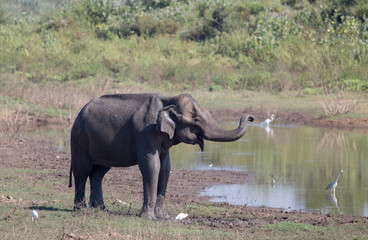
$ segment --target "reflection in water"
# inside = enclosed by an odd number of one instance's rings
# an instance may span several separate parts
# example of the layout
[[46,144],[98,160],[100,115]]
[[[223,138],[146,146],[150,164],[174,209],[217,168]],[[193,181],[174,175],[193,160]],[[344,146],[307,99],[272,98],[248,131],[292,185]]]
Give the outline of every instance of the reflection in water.
[[271,185],[273,189],[275,186],[276,181],[275,180],[273,174],[271,175],[272,179],[271,180]]
[[273,137],[273,129],[271,128],[267,125],[266,126],[262,126],[263,130],[264,129],[268,136]]
[[330,194],[326,194],[327,197],[332,204],[334,204],[334,205],[337,209],[339,214],[341,214],[341,212],[338,205],[336,196],[334,195],[336,194],[332,194],[332,193]]
[[318,145],[318,149],[320,150],[324,148],[334,148],[338,147],[341,154],[345,154],[351,149],[357,150],[357,145],[353,137],[347,133],[330,131],[326,131],[320,139],[320,141]]
[[237,205],[258,206],[266,206],[276,208],[282,208],[288,210],[303,210],[305,205],[303,198],[298,198],[296,190],[293,186],[289,185],[284,185],[273,188],[270,184],[263,184],[249,183],[247,184],[216,185],[208,188],[204,191],[200,193],[200,196],[210,196],[212,202],[227,202],[231,204]]

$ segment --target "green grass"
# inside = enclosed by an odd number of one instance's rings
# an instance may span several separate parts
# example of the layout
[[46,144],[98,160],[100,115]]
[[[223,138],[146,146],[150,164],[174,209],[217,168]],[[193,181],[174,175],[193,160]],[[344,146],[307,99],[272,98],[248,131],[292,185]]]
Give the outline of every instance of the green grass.
[[270,231],[274,230],[286,232],[305,231],[313,231],[319,229],[321,229],[321,227],[317,227],[310,224],[303,223],[287,222],[280,222],[273,224],[269,224],[261,228],[266,231]]
[[363,227],[359,227],[355,228],[350,225],[342,225],[330,224],[324,227],[320,226],[314,226],[310,224],[306,223],[288,222],[278,222],[273,224],[269,224],[261,227],[261,231],[265,232],[267,234],[273,239],[366,239],[366,229]]

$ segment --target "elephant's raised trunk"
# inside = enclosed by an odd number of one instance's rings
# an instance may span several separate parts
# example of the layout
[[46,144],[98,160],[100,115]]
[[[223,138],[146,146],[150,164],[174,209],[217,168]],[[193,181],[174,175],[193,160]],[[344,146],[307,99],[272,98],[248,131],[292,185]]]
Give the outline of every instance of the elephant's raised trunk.
[[204,139],[212,141],[227,142],[234,141],[243,137],[246,132],[248,125],[248,121],[253,122],[254,120],[254,116],[249,114],[245,114],[241,117],[240,122],[238,128],[237,128],[233,130],[225,130],[221,128],[216,125],[211,127],[210,131],[205,131],[202,136]]

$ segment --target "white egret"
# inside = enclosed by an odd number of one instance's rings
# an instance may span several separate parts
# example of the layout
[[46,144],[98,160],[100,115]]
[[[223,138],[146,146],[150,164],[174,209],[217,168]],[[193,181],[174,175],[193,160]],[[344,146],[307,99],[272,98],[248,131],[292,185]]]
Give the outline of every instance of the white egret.
[[127,203],[119,199],[117,199],[113,202],[114,206],[115,204],[126,205]]
[[33,210],[31,216],[32,216],[32,220],[33,222],[36,218],[37,220],[39,216],[36,210]]
[[177,215],[175,219],[176,220],[181,220],[187,217],[188,215],[189,214],[181,213]]
[[338,175],[336,179],[329,184],[326,188],[326,190],[332,189],[330,190],[334,192],[332,193],[335,194],[335,189],[337,185],[339,178],[341,174],[342,172],[343,174],[343,170],[341,170]]
[[267,119],[260,124],[262,125],[269,125],[274,119],[274,115],[272,112],[270,119]]

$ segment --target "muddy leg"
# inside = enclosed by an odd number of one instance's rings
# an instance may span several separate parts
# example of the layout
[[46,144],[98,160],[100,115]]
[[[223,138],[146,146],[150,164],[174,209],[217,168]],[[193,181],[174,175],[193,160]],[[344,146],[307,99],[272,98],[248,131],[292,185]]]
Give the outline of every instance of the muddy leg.
[[140,170],[142,174],[143,181],[144,199],[143,206],[140,215],[141,217],[145,217],[153,220],[157,219],[155,215],[154,210],[156,204],[157,196],[157,189],[158,179],[160,168],[160,163],[158,154],[157,152],[153,154],[151,153],[138,157],[138,162]]
[[166,213],[165,208],[165,204],[164,206],[165,200],[166,190],[169,179],[170,171],[171,168],[170,163],[169,151],[167,151],[167,153],[161,157],[161,163],[159,176],[158,183],[157,198],[155,208],[155,216],[161,219],[170,219],[170,216]]

